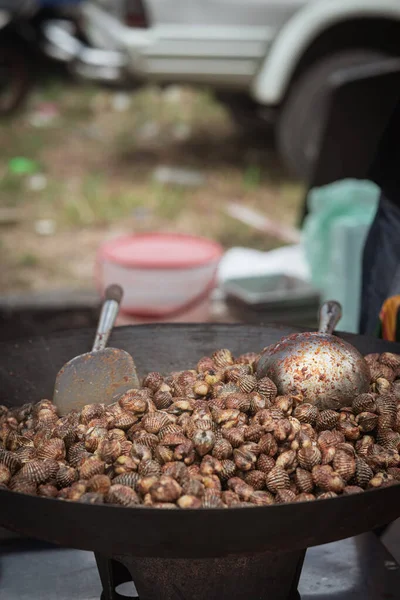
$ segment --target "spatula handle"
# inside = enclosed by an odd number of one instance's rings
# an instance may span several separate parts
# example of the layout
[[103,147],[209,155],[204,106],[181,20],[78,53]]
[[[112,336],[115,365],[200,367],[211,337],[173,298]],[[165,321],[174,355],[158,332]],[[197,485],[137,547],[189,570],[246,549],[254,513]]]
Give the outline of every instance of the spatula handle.
[[321,333],[332,334],[336,326],[340,320],[342,316],[342,308],[340,304],[336,301],[326,301],[322,306],[320,310],[319,319],[319,332]]
[[120,304],[123,295],[123,291],[121,287],[117,285],[111,285],[105,290],[104,302],[102,307],[93,347],[92,351],[98,351],[103,350],[106,346],[119,311]]

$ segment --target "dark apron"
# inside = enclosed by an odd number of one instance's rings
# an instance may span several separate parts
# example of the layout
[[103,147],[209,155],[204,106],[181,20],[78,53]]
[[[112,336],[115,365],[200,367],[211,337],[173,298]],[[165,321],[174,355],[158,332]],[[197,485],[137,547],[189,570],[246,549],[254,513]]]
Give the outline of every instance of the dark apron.
[[362,293],[360,317],[360,334],[376,335],[381,327],[379,317],[382,306],[387,298],[400,294],[400,101],[386,130],[370,173],[370,179],[376,182],[382,191],[376,216],[368,234],[364,250],[362,276]]

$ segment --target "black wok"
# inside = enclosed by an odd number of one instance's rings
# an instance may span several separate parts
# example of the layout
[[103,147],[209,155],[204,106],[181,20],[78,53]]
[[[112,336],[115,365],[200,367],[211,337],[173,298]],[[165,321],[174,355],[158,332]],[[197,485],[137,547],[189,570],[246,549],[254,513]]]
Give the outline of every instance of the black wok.
[[[352,536],[389,522],[400,516],[400,485],[362,494],[315,502],[252,508],[175,511],[139,507],[129,509],[104,505],[87,505],[36,497],[5,491],[0,491],[0,525],[23,534],[65,546],[95,551],[107,556],[128,555],[155,557],[206,557],[272,551],[292,551]],[[298,329],[225,325],[157,325],[119,328],[112,335],[111,345],[132,352],[141,375],[151,370],[176,370],[194,365],[200,357],[218,348],[227,347],[235,353],[259,350]],[[88,351],[93,337],[92,329],[79,332],[69,332],[17,343],[0,344],[0,404],[15,405],[52,396],[55,377],[59,369],[70,357]],[[358,336],[346,335],[346,339],[363,353],[390,351],[400,353],[400,345]]]

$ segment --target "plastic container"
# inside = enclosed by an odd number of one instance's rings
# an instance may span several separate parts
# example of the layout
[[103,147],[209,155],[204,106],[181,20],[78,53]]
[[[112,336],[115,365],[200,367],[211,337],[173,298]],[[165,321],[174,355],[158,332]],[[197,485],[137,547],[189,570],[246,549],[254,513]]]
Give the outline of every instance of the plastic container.
[[[223,251],[220,245],[208,239],[193,236],[178,234],[149,233],[122,237],[106,242],[99,250],[97,264],[97,279],[101,290],[111,283],[118,283],[124,288],[124,296],[121,307],[122,313],[139,322],[180,320],[185,314],[191,314],[193,310],[208,304],[210,294],[215,285],[217,270]],[[198,320],[206,320],[204,307]],[[122,314],[120,321],[124,318]]]

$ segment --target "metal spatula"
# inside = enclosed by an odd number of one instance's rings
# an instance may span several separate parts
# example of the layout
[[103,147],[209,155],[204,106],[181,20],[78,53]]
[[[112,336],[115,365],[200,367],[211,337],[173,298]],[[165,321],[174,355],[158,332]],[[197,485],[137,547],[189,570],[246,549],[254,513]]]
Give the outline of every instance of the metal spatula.
[[96,335],[92,351],[81,355],[74,358],[64,365],[57,375],[53,400],[58,409],[60,415],[62,416],[74,409],[80,410],[84,405],[94,403],[112,403],[123,393],[130,389],[139,387],[139,382],[134,362],[131,356],[124,350],[113,348],[105,348],[117,316],[123,293],[122,287],[115,285],[110,285],[106,290]]

